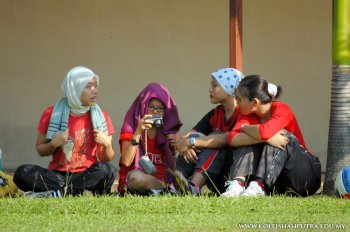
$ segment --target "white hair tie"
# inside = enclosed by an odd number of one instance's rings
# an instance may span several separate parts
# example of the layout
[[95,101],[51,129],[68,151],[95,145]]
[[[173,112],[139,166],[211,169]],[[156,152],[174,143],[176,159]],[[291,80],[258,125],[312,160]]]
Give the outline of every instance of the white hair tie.
[[268,91],[270,95],[271,95],[274,100],[277,94],[278,88],[275,84],[269,83],[268,84]]

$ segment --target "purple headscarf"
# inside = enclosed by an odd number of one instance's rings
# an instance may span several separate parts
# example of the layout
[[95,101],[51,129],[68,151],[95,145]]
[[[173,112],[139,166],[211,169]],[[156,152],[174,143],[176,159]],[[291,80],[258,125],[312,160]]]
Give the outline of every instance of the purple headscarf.
[[[162,148],[165,152],[166,156],[166,173],[165,180],[168,184],[172,182],[173,176],[169,169],[174,171],[175,165],[172,151],[171,151],[169,142],[166,135],[171,134],[176,134],[179,130],[182,125],[179,116],[176,104],[170,95],[169,91],[165,87],[160,84],[156,83],[150,83],[143,89],[133,102],[128,111],[125,117],[123,125],[121,131],[121,133],[129,132],[134,133],[141,118],[147,113],[147,109],[149,101],[153,98],[157,98],[163,103],[165,107],[165,111],[163,117],[163,126],[159,128],[157,135],[157,145]],[[138,147],[135,158],[134,167],[135,169],[139,169],[138,162],[141,156],[145,154],[144,143],[141,142]],[[141,140],[145,142],[143,133]]]

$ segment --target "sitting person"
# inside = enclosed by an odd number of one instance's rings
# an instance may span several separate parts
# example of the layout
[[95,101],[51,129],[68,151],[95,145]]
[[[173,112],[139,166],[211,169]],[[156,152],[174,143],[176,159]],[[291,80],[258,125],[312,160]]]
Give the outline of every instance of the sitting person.
[[3,171],[2,160],[3,162],[3,154],[1,148],[0,150],[0,197],[10,197],[18,195],[18,189],[16,185],[14,184],[12,176],[4,172]]
[[102,112],[100,108],[96,103],[98,94],[99,78],[94,72],[87,68],[79,66],[70,70],[63,81],[61,88],[65,96],[54,105],[46,109],[43,113],[37,129],[38,131],[36,146],[39,155],[43,157],[52,156],[52,160],[49,164],[48,169],[35,165],[26,164],[17,168],[14,175],[14,182],[21,190],[26,191],[25,196],[39,197],[71,195],[82,195],[85,189],[95,194],[103,194],[110,193],[112,185],[116,176],[116,171],[114,167],[107,162],[112,160],[114,156],[114,151],[112,145],[112,135],[114,132],[113,126],[109,116],[106,112]]
[[226,197],[249,196],[262,196],[268,194],[287,194],[301,196],[309,196],[315,193],[320,187],[321,175],[321,165],[319,159],[315,156],[311,154],[306,145],[297,121],[291,109],[286,104],[276,100],[281,95],[282,87],[268,83],[258,75],[251,75],[245,77],[239,84],[236,94],[236,99],[240,108],[241,114],[236,124],[230,133],[228,142],[231,146],[235,147],[233,155],[234,160],[232,165],[227,189],[222,195]]
[[[223,193],[225,181],[228,179],[228,174],[232,160],[231,149],[227,144],[229,132],[235,124],[239,114],[239,110],[234,97],[237,86],[244,76],[240,71],[232,68],[224,68],[212,73],[211,84],[209,90],[211,104],[219,104],[215,108],[209,111],[191,130],[178,140],[177,147],[180,153],[177,159],[175,175],[177,187],[182,193],[196,194],[200,193],[200,189],[203,185],[207,185],[210,189],[218,194]],[[202,136],[198,138],[198,131]]]
[[[127,192],[133,194],[147,195],[150,194],[157,194],[165,188],[171,186],[173,180],[173,176],[175,159],[175,145],[178,131],[182,125],[179,116],[176,104],[167,89],[162,85],[155,83],[151,83],[144,88],[136,98],[130,107],[125,117],[123,125],[120,134],[120,140],[119,140],[121,152],[118,191],[123,195]],[[145,167],[140,167],[145,158],[149,159]],[[160,121],[156,121],[151,117],[161,117]]]

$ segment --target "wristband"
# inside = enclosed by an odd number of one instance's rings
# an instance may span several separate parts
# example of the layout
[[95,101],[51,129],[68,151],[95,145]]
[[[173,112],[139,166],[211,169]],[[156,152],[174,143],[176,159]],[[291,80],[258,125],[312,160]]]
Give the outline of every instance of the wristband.
[[189,143],[192,148],[195,147],[196,138],[194,137],[190,137],[189,139]]
[[134,145],[139,145],[140,142],[136,140],[133,138],[132,137],[131,144]]

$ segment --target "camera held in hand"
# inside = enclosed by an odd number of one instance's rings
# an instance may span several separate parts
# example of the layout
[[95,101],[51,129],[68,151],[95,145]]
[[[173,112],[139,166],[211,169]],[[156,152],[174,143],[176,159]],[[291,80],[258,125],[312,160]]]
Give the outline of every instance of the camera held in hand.
[[157,127],[161,127],[159,126],[163,125],[163,120],[162,116],[156,115],[153,116],[149,118],[146,119],[154,122],[152,123]]

